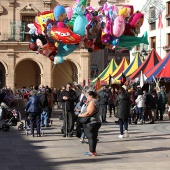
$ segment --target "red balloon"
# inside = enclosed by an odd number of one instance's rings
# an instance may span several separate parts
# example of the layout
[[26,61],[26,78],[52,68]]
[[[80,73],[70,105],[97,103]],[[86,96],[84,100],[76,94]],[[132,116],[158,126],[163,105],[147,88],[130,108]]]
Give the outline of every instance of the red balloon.
[[59,41],[60,41],[65,44],[78,44],[81,40],[81,36],[80,36],[77,34],[73,33],[70,29],[66,28],[62,28],[52,27],[50,31],[51,36],[54,40]]
[[37,51],[38,47],[36,43],[37,42],[30,42],[29,45],[29,49],[33,51]]

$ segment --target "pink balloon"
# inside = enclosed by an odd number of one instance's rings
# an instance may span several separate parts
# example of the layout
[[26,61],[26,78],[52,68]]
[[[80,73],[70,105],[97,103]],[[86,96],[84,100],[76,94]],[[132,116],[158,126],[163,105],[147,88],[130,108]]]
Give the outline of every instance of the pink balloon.
[[69,21],[72,17],[73,13],[73,9],[70,7],[66,7],[66,9],[65,7],[68,19]]
[[125,29],[125,21],[124,20],[121,16],[117,16],[114,21],[113,30],[113,35],[116,37],[120,37],[123,33]]

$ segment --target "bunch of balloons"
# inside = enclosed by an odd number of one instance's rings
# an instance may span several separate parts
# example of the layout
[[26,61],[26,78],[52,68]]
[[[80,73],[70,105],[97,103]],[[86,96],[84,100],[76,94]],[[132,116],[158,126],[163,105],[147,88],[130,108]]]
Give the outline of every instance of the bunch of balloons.
[[113,4],[106,3],[102,6],[97,9],[86,5],[88,0],[76,0],[74,7],[69,7],[65,8],[61,5],[57,5],[52,11],[45,11],[37,15],[37,22],[32,23],[27,25],[30,29],[29,33],[31,36],[31,40],[29,44],[29,48],[34,51],[47,57],[51,60],[56,64],[62,63],[66,58],[64,58],[78,48],[86,48],[90,52],[106,48],[122,51],[123,50],[131,50],[135,46],[141,43],[148,44],[147,36],[147,32],[144,33],[142,37],[137,37],[138,33],[137,30],[142,26],[144,19],[144,14],[139,11],[135,12],[132,5],[127,5],[123,6],[120,10]]

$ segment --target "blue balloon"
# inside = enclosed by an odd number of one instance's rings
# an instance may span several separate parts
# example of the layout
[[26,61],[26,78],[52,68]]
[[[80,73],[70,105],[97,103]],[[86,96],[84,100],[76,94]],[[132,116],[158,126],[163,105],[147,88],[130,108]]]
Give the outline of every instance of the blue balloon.
[[57,54],[54,58],[54,64],[59,64],[63,63],[66,59],[64,57],[60,56],[57,56]]
[[73,32],[81,36],[84,36],[85,34],[86,26],[88,22],[85,16],[84,15],[82,16],[78,15],[80,16],[76,16],[78,17],[76,18],[73,26]]
[[83,7],[81,4],[79,5],[75,8],[74,13],[75,11],[78,15],[75,20],[73,27],[73,32],[81,36],[84,36],[85,34],[85,32],[86,26],[88,22],[85,16],[84,17],[85,12],[85,8],[83,8]]
[[59,42],[58,51],[58,52],[54,58],[54,64],[60,64],[64,62],[66,60],[65,57],[66,56],[73,52],[73,51],[77,49],[78,45],[70,44],[64,44],[61,42]]
[[68,55],[77,49],[78,45],[72,44],[64,44],[61,42],[59,42],[58,51],[57,56],[62,56],[63,57]]

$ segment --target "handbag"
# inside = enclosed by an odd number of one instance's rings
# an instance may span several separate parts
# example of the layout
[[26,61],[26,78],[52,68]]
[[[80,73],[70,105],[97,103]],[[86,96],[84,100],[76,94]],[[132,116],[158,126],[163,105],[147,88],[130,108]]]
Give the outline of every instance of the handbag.
[[79,122],[83,124],[86,124],[90,122],[90,118],[92,117],[79,117]]

